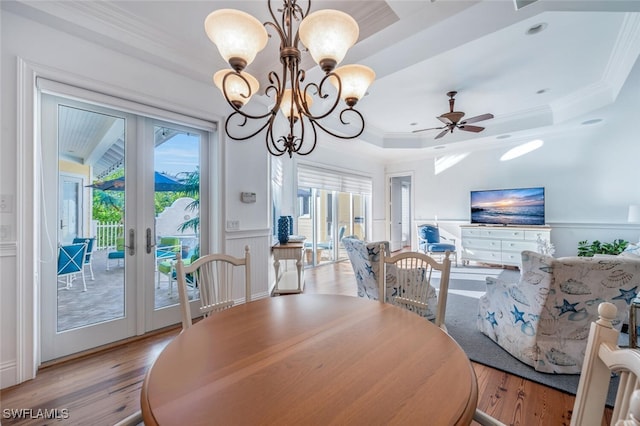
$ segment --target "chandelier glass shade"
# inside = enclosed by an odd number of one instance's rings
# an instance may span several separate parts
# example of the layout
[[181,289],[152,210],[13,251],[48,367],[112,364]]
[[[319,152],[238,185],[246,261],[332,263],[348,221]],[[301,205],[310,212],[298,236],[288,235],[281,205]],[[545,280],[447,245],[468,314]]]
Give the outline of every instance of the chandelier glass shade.
[[[364,130],[364,117],[354,107],[363,96],[375,78],[374,70],[362,65],[348,65],[335,68],[344,58],[349,48],[355,44],[359,35],[358,23],[346,13],[335,10],[322,10],[309,14],[311,1],[307,0],[304,10],[297,0],[283,0],[279,18],[275,15],[272,1],[268,0],[267,4],[272,20],[262,24],[254,17],[244,12],[230,9],[223,9],[212,12],[205,20],[205,31],[232,69],[219,70],[212,79],[234,111],[225,120],[225,132],[233,140],[247,140],[264,131],[267,148],[272,155],[295,154],[306,155],[312,152],[317,143],[318,129],[339,139],[352,139],[361,135]],[[266,113],[255,115],[242,110],[259,88],[258,80],[244,70],[252,63],[256,56],[266,45],[269,36],[266,29],[272,29],[280,40],[279,57],[282,69],[268,72],[268,84],[264,91],[264,95],[275,98],[275,102]],[[306,82],[306,71],[300,68],[301,55],[300,42],[325,74],[319,82]],[[320,122],[335,112],[342,127],[339,134]],[[250,129],[245,127],[249,120],[257,120],[261,123]],[[286,126],[276,124],[277,119],[284,120]],[[340,99],[345,102],[344,108],[339,110]],[[317,109],[311,110],[312,105],[317,105]]]

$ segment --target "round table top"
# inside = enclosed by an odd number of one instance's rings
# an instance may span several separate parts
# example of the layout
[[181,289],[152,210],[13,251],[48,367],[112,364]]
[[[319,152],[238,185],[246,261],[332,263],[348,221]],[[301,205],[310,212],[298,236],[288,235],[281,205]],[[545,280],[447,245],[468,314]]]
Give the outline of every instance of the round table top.
[[470,423],[477,403],[477,383],[472,364],[457,343],[441,329],[415,314],[388,304],[350,296],[303,294],[262,299],[219,312],[195,324],[168,344],[147,373],[141,396],[142,413],[146,425],[172,425],[329,424],[420,424],[449,425]]

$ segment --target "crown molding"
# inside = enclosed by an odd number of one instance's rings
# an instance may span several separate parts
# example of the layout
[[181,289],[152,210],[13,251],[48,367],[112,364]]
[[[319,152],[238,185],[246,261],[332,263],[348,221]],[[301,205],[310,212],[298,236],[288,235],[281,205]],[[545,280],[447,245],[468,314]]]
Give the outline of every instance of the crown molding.
[[6,7],[12,12],[76,36],[90,40],[108,48],[127,54],[196,80],[209,82],[211,65],[200,58],[205,56],[190,55],[192,47],[167,34],[160,29],[123,10],[117,3],[104,1],[94,2],[73,0],[69,1],[14,2],[13,7]]

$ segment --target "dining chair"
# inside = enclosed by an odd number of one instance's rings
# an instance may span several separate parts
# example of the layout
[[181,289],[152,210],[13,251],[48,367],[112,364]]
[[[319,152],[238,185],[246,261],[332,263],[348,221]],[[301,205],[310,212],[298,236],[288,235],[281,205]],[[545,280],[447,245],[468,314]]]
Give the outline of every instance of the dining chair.
[[134,413],[121,420],[114,424],[114,426],[135,426],[142,425],[144,426],[143,417],[140,409]]
[[191,285],[198,288],[200,293],[200,304],[199,313],[206,317],[211,313],[232,307],[236,301],[241,300],[241,297],[236,299],[238,291],[234,291],[236,282],[241,280],[239,276],[237,280],[234,271],[239,267],[244,267],[244,303],[251,301],[250,254],[249,246],[245,246],[244,257],[235,257],[225,254],[210,254],[200,257],[189,265],[185,265],[179,252],[176,264],[177,281],[182,318],[183,330],[188,329],[192,324],[190,303],[187,291],[187,287]]
[[609,302],[601,302],[598,307],[599,320],[591,323],[587,346],[571,418],[570,426],[601,426],[612,373],[619,375],[619,382],[610,425],[640,425],[640,350],[629,348],[622,349],[618,345],[619,331],[614,328],[613,324],[617,316],[617,307]]
[[497,419],[489,415],[485,412],[481,410],[476,409],[474,413],[473,420],[482,426],[507,426],[503,423]]
[[[428,319],[433,319],[435,324],[446,331],[445,320],[445,313],[451,266],[450,253],[445,251],[442,262],[438,262],[432,257],[420,252],[403,252],[388,256],[381,250],[379,270],[385,272],[381,274],[384,281],[383,290],[387,293],[384,299],[389,303],[416,313]],[[431,275],[434,270],[440,272],[439,288],[438,293],[431,283]]]
[[67,289],[71,288],[73,284],[72,282],[77,274],[81,275],[83,283],[83,291],[87,291],[86,282],[84,272],[84,264],[87,246],[84,242],[80,243],[59,246],[57,268],[57,274],[58,278],[63,277],[66,281],[66,287]]
[[95,280],[93,271],[92,266],[92,256],[94,248],[95,242],[95,237],[89,237],[85,238],[79,237],[75,237],[72,242],[75,244],[78,243],[85,243],[87,246],[84,264],[85,268],[88,265],[91,276],[91,280]]
[[383,284],[383,280],[379,279],[380,271],[380,253],[390,254],[388,241],[366,242],[354,236],[342,238],[342,243],[344,246],[352,266],[356,283],[358,297],[362,297],[374,300],[382,300],[384,296],[384,291],[380,288]]

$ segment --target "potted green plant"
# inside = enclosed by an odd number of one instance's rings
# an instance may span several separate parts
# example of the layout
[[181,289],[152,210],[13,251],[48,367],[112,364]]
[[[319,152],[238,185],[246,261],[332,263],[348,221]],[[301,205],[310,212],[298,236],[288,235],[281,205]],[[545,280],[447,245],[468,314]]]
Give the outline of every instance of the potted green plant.
[[602,243],[596,239],[591,244],[586,240],[578,242],[578,256],[591,257],[597,254],[617,255],[624,251],[629,242],[621,239],[617,239],[610,243]]

